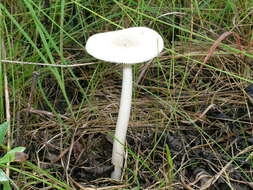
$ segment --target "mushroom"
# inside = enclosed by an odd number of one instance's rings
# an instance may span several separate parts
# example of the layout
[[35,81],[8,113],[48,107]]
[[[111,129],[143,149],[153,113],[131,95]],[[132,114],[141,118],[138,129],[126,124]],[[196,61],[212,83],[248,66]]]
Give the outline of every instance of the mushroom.
[[121,178],[121,171],[123,166],[124,156],[125,151],[124,150],[129,119],[130,115],[132,92],[132,65],[138,63],[144,62],[152,59],[158,55],[162,51],[164,44],[162,37],[155,31],[149,28],[145,27],[130,27],[132,28],[122,29],[122,30],[100,33],[93,35],[87,40],[86,49],[89,54],[98,59],[109,62],[123,64],[123,75],[122,88],[119,112],[117,121],[115,134],[114,139],[112,157],[112,163],[114,166],[114,170],[111,175],[112,178],[118,180]]

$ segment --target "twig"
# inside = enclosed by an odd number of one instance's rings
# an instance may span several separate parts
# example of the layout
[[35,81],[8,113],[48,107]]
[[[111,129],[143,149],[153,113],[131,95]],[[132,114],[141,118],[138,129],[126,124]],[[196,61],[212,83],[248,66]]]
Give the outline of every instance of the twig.
[[75,67],[84,66],[96,64],[96,62],[85,63],[75,64],[70,65],[56,64],[45,63],[33,62],[15,61],[17,60],[9,60],[3,59],[5,60],[0,60],[0,62],[5,63],[15,64],[28,65],[33,65],[48,66],[55,67],[68,68]]
[[68,120],[69,118],[63,115],[59,114],[55,115],[54,113],[42,110],[39,110],[31,108],[27,109],[28,108],[21,110],[24,111],[37,114],[41,115],[45,115],[49,117],[57,117],[57,116],[63,119],[64,119]]
[[199,117],[191,121],[183,121],[181,122],[189,124],[194,123],[200,120],[205,116],[208,111],[214,107],[215,107],[215,104],[210,104],[200,115]]

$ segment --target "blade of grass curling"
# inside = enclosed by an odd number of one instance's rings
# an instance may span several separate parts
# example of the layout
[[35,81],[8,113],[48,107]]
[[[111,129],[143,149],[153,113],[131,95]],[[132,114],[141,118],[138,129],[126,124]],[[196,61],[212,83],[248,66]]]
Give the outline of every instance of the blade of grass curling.
[[174,166],[173,161],[170,150],[169,146],[166,144],[165,147],[167,159],[168,167],[169,165],[168,172],[168,176],[171,181],[170,181],[172,184],[173,180],[173,170]]

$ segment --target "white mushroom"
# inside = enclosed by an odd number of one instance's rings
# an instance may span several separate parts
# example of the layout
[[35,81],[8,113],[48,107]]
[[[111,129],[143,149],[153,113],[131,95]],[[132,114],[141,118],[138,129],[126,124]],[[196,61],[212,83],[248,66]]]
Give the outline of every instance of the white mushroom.
[[114,170],[111,175],[112,178],[119,180],[121,177],[121,171],[123,166],[124,156],[124,149],[125,143],[128,124],[130,115],[132,92],[132,64],[144,62],[154,58],[161,52],[164,46],[163,40],[161,36],[155,31],[149,28],[145,27],[133,27],[131,28],[109,32],[95,34],[89,38],[86,45],[86,49],[88,53],[98,59],[110,62],[123,64],[123,75],[122,88],[119,112],[114,139],[113,148],[112,158],[112,162],[114,166]]

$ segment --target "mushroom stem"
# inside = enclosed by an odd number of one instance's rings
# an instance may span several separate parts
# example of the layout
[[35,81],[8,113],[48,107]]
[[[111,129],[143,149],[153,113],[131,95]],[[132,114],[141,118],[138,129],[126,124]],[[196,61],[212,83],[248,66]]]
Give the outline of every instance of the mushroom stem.
[[131,105],[132,93],[132,66],[129,64],[123,64],[123,74],[122,89],[121,94],[120,107],[117,121],[115,134],[114,139],[112,157],[112,162],[114,166],[114,170],[111,175],[112,178],[118,180],[121,178],[121,171],[123,166],[124,156],[124,149],[128,125],[130,114]]

